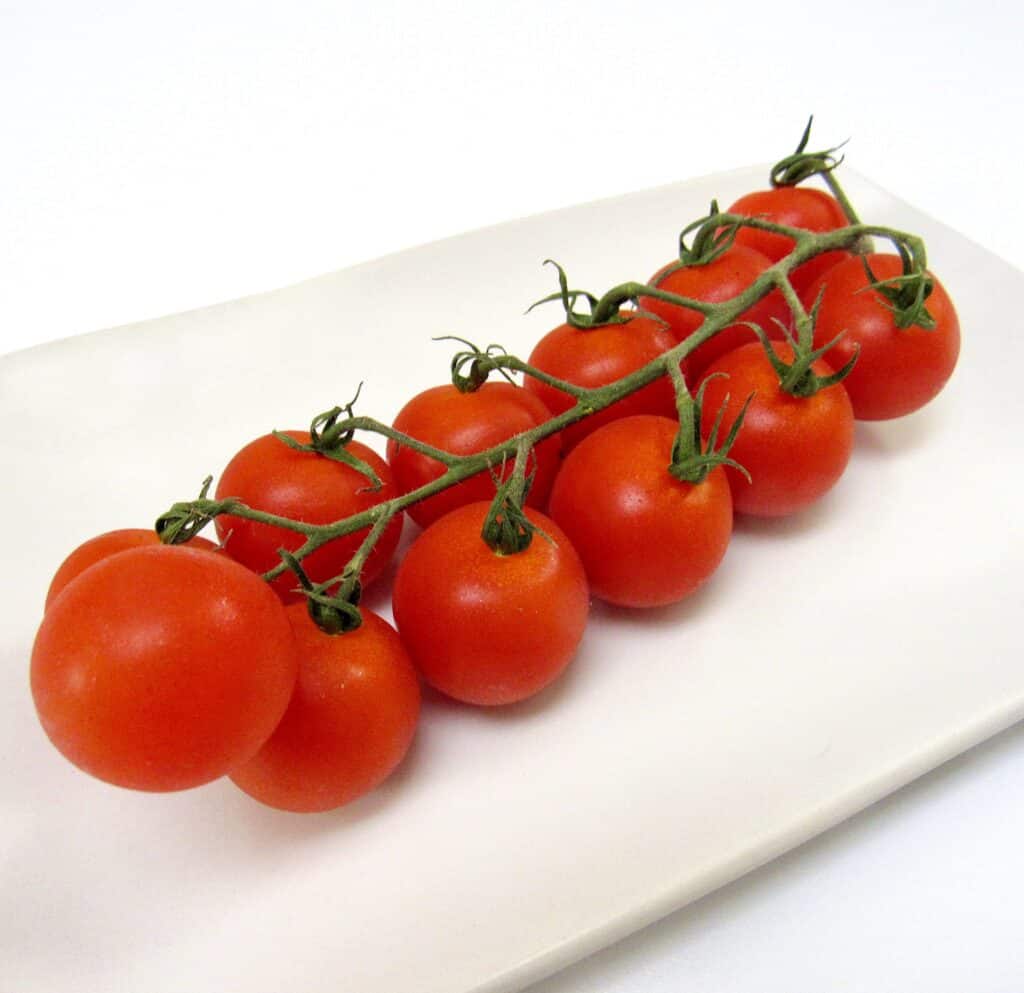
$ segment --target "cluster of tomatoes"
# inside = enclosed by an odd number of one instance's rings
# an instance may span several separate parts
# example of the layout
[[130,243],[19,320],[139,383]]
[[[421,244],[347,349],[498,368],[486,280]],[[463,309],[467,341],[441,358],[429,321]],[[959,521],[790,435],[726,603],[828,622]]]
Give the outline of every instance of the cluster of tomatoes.
[[[54,578],[32,656],[31,687],[45,733],[70,761],[107,782],[144,790],[183,790],[228,775],[241,789],[269,805],[297,812],[332,809],[372,789],[398,765],[412,741],[420,709],[420,680],[469,705],[502,705],[525,699],[550,684],[573,658],[585,629],[591,595],[632,608],[677,602],[708,580],[727,550],[735,514],[791,515],[819,499],[842,475],[852,451],[855,419],[894,418],[918,409],[939,391],[956,365],[960,332],[950,299],[932,276],[921,323],[908,323],[886,285],[899,289],[907,266],[899,254],[827,252],[794,269],[789,282],[813,319],[813,342],[793,331],[793,305],[776,289],[682,360],[679,376],[663,376],[535,445],[525,506],[501,512],[518,518],[519,545],[512,549],[484,539],[494,515],[495,479],[486,470],[408,506],[408,514],[422,530],[399,565],[392,594],[396,629],[364,607],[359,625],[325,626],[291,570],[263,580],[305,536],[266,517],[322,525],[348,518],[437,480],[449,468],[426,451],[469,457],[537,428],[578,403],[557,381],[589,389],[616,382],[647,365],[699,330],[704,314],[651,296],[603,323],[569,321],[547,334],[533,350],[524,386],[504,381],[463,382],[429,389],[410,400],[395,419],[385,458],[349,436],[341,459],[317,449],[306,431],[260,437],[238,452],[222,472],[216,494],[264,512],[262,521],[227,512],[215,517],[219,546],[196,536],[184,545],[163,544],[155,531],[127,530],[101,535],[72,552]],[[791,238],[740,225],[704,259],[667,266],[651,279],[655,288],[709,304],[733,299],[793,248]],[[815,232],[849,224],[840,202],[821,190],[785,186],[744,196],[729,211]],[[340,577],[365,538],[366,530],[331,541],[301,559],[302,580],[315,586]],[[396,551],[403,523],[400,512],[380,531],[359,575],[363,587],[380,577]],[[682,380],[696,388],[687,425],[678,387]],[[424,443],[419,449],[400,443],[402,434]]]

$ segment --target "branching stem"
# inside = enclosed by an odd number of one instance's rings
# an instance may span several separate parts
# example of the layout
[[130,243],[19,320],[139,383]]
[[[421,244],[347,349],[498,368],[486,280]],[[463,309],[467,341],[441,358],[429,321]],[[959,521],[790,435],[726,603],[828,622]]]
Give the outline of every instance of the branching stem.
[[[744,312],[775,288],[780,289],[793,311],[797,327],[810,318],[787,278],[798,265],[823,252],[851,249],[868,235],[888,240],[923,273],[926,257],[923,242],[915,235],[881,226],[856,223],[828,232],[811,232],[753,217],[720,212],[707,222],[719,228],[729,225],[748,226],[784,235],[794,240],[794,248],[733,299],[714,304],[682,297],[643,283],[628,282],[612,288],[594,304],[593,319],[596,324],[616,314],[621,306],[644,295],[697,311],[705,316],[700,328],[670,350],[625,377],[604,386],[586,389],[553,377],[511,355],[489,354],[494,367],[527,374],[576,398],[574,406],[532,429],[476,454],[458,455],[439,450],[372,418],[354,415],[334,423],[331,430],[341,433],[359,430],[373,432],[440,462],[446,469],[438,478],[410,492],[382,502],[361,513],[330,524],[314,525],[259,511],[233,499],[216,501],[205,498],[176,505],[160,522],[175,518],[179,532],[184,518],[201,527],[216,515],[227,514],[301,533],[307,540],[291,555],[298,562],[327,542],[366,528],[371,528],[345,573],[331,582],[344,582],[360,568],[390,520],[405,509],[481,472],[498,470],[505,460],[534,448],[539,442],[633,393],[676,368],[685,357],[724,328],[736,322]],[[271,580],[288,568],[284,561],[264,575]],[[190,535],[198,528],[184,529]]]

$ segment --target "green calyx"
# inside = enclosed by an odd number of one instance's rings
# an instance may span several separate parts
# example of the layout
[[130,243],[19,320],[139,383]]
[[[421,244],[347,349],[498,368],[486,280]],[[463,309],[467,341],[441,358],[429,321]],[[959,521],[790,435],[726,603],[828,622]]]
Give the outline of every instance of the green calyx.
[[899,276],[881,280],[876,277],[867,259],[862,256],[861,260],[871,288],[882,296],[884,305],[891,311],[897,328],[906,330],[914,325],[928,331],[935,329],[935,320],[926,307],[926,302],[934,287],[933,277],[926,271],[924,259],[918,257],[901,241],[896,246],[903,264],[903,273]]
[[512,555],[526,550],[532,542],[535,527],[526,516],[522,506],[500,489],[491,504],[481,532],[482,540],[498,555]]
[[273,436],[294,450],[314,453],[353,468],[368,480],[372,491],[379,491],[383,484],[376,472],[368,463],[348,450],[347,446],[353,440],[354,430],[346,423],[354,417],[354,407],[362,387],[361,383],[353,399],[344,406],[336,406],[314,417],[310,426],[311,441],[307,444],[299,442],[286,433],[274,430]]
[[510,383],[514,382],[503,362],[509,357],[507,351],[499,344],[490,344],[483,350],[471,342],[458,336],[449,335],[434,338],[433,341],[455,341],[467,347],[456,353],[451,360],[451,371],[452,383],[461,393],[474,392],[486,383],[491,373],[497,371]]
[[793,360],[787,364],[778,354],[771,341],[760,326],[749,322],[743,322],[753,330],[761,342],[769,361],[779,378],[781,390],[793,396],[804,398],[810,397],[820,391],[843,381],[852,371],[858,358],[859,348],[842,368],[828,375],[818,375],[812,369],[813,364],[835,346],[842,336],[842,332],[820,348],[814,350],[813,343],[814,329],[821,300],[820,293],[809,313],[799,313],[796,318],[797,333],[795,337],[787,326],[776,319],[776,323],[793,352]]
[[742,473],[749,481],[750,477],[746,469],[728,456],[740,429],[753,394],[747,398],[722,443],[717,444],[725,411],[725,403],[719,410],[706,441],[702,438],[701,421],[705,390],[708,380],[722,374],[713,374],[703,381],[695,398],[689,391],[678,365],[670,361],[668,368],[676,393],[676,403],[679,419],[679,429],[672,450],[672,460],[668,468],[669,473],[678,480],[695,485],[702,483],[716,466],[727,465]]
[[[707,215],[701,217],[684,227],[679,236],[679,261],[667,267],[661,274],[659,281],[680,269],[710,264],[731,248],[735,241],[739,228],[736,224],[719,225],[718,218],[721,213],[717,200],[713,200]],[[688,243],[687,238],[692,234],[692,243]]]
[[361,627],[362,617],[358,607],[362,591],[357,572],[347,571],[342,577],[337,590],[333,595],[327,591],[337,580],[322,584],[313,584],[296,557],[286,549],[279,549],[279,555],[289,570],[295,574],[306,599],[307,609],[311,618],[319,629],[330,635],[344,634]]
[[[739,228],[734,225],[719,226],[718,218],[721,213],[717,200],[712,200],[707,215],[692,222],[681,231],[679,237],[679,247],[680,267],[705,265],[717,259],[733,245]],[[687,245],[687,235],[694,234],[692,244]]]
[[[770,171],[770,182],[773,187],[795,186],[816,175],[820,177],[838,202],[850,224],[859,224],[859,218],[852,204],[835,175],[835,171],[843,161],[843,155],[836,156],[845,143],[820,151],[806,152],[813,120],[811,114],[795,151],[775,164]],[[871,251],[870,239],[865,239],[853,249],[860,253]]]
[[544,533],[525,515],[524,504],[536,470],[527,470],[533,454],[532,450],[526,444],[517,446],[514,471],[504,480],[495,474],[496,493],[487,513],[481,532],[482,540],[498,555],[513,555],[526,550],[532,543],[534,532]]
[[783,158],[772,167],[770,175],[772,187],[795,186],[816,175],[824,177],[831,173],[842,163],[844,157],[835,155],[842,148],[842,144],[822,151],[806,152],[814,116],[811,115],[795,151],[790,155]]
[[[665,324],[664,320],[656,315],[637,309],[637,290],[642,284],[630,283],[617,286],[600,298],[585,290],[569,289],[567,276],[562,266],[552,259],[547,259],[544,264],[554,266],[558,274],[559,290],[536,301],[527,309],[527,313],[545,303],[560,301],[565,312],[566,324],[576,329],[584,331],[606,326],[626,324],[635,317],[642,316]],[[576,310],[577,302],[582,299],[587,302],[587,312]],[[634,309],[625,313],[620,310],[625,304],[631,304]]]
[[228,502],[209,499],[207,495],[213,479],[211,475],[203,480],[199,496],[196,500],[176,503],[156,520],[154,528],[161,542],[170,545],[184,544],[196,535],[219,514],[225,511]]

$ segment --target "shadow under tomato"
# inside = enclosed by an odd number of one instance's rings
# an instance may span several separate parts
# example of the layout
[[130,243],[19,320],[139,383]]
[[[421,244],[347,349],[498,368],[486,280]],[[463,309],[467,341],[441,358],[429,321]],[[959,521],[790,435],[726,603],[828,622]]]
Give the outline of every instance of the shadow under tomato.
[[[757,539],[786,539],[817,530],[835,511],[836,487],[809,507],[795,513],[780,517],[760,517],[744,514],[736,514],[734,521],[734,537]],[[843,486],[841,479],[836,488]]]
[[932,404],[913,414],[887,421],[860,421],[856,422],[854,457],[858,455],[879,458],[898,456],[919,448],[944,429],[942,423],[947,414],[941,404]]
[[641,627],[645,629],[678,628],[705,613],[720,599],[727,600],[732,571],[728,551],[724,560],[715,572],[696,590],[678,602],[656,607],[629,607],[616,605],[597,599],[592,601],[592,619],[617,625]]

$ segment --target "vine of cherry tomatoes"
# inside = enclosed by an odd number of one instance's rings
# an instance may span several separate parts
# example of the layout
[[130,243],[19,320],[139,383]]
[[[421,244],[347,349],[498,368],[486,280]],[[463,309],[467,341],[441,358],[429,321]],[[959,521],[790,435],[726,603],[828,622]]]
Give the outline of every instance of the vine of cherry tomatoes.
[[[905,416],[935,398],[953,372],[960,348],[955,308],[913,238],[859,224],[834,177],[831,153],[805,153],[806,133],[797,152],[773,171],[774,188],[744,195],[724,214],[713,212],[684,231],[679,258],[660,269],[649,285],[625,284],[601,298],[572,289],[558,269],[566,320],[540,340],[525,363],[492,346],[456,357],[452,381],[411,397],[390,427],[336,408],[302,431],[261,435],[227,461],[214,497],[177,505],[151,530],[125,529],[92,538],[70,554],[53,578],[31,660],[31,689],[43,731],[71,763],[109,783],[152,792],[190,788],[225,776],[260,802],[288,811],[329,811],[373,789],[400,764],[413,740],[421,706],[420,681],[467,705],[504,706],[540,693],[570,665],[584,635],[591,596],[635,610],[677,602],[710,580],[728,550],[735,515],[778,516],[801,512],[839,483],[854,446],[854,420]],[[398,566],[394,582],[394,626],[357,604],[361,590],[384,575],[397,549],[405,509],[421,531]],[[352,436],[357,427],[387,436],[387,460]],[[869,251],[864,232],[895,241],[895,252]],[[794,185],[816,172],[834,192]],[[219,544],[195,535],[213,520]],[[511,456],[486,465],[480,460],[495,450]]]

